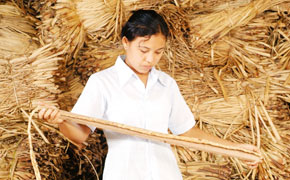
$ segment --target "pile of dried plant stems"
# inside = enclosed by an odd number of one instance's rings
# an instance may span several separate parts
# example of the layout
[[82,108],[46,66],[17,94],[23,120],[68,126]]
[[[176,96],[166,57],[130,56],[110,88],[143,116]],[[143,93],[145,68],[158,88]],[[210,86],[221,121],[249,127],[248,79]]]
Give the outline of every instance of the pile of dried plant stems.
[[119,36],[122,25],[130,15],[130,11],[142,8],[147,9],[154,9],[163,15],[170,28],[170,35],[166,51],[157,67],[175,78],[185,99],[195,115],[198,127],[217,136],[236,142],[254,144],[260,148],[264,159],[257,169],[251,170],[246,168],[242,161],[238,159],[172,145],[184,179],[289,179],[290,153],[288,142],[290,138],[290,114],[289,110],[290,96],[290,3],[285,0],[210,0],[206,1],[192,0],[181,1],[177,0],[156,1],[130,0],[101,1],[97,0],[60,0],[55,1],[43,0],[39,1],[12,1],[5,4],[0,1],[0,93],[0,179],[69,179],[74,175],[82,179],[97,179],[96,172],[101,176],[103,163],[102,158],[106,152],[105,138],[100,131],[93,134],[84,150],[80,152],[68,145],[68,141],[62,137],[55,127],[32,118],[35,103],[40,100],[69,111],[81,92],[84,85],[91,74],[113,65],[116,57],[123,52]]
[[[87,178],[94,177],[98,177],[97,173],[101,172],[102,166],[101,154],[97,151],[105,151],[105,149],[100,149],[101,142],[96,141],[96,133],[94,136],[97,145],[91,145],[93,150],[84,149],[82,153],[75,147],[69,146],[70,142],[63,138],[57,130],[53,126],[33,120],[29,114],[39,101],[58,106],[58,101],[57,97],[62,93],[61,89],[56,82],[60,80],[55,78],[58,74],[59,65],[65,62],[64,49],[56,49],[52,42],[44,42],[39,39],[36,27],[40,21],[34,17],[24,13],[12,3],[6,4],[0,4],[0,29],[2,41],[0,45],[0,90],[1,94],[0,113],[0,179],[69,179],[80,176],[78,171],[83,171]],[[73,163],[78,165],[71,166]]]

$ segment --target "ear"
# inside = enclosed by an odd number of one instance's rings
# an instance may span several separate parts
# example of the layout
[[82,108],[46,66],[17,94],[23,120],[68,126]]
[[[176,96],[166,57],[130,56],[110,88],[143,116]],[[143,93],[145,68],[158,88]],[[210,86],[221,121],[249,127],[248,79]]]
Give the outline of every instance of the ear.
[[122,43],[125,50],[128,48],[129,44],[129,39],[128,41],[127,37],[123,36],[122,39]]

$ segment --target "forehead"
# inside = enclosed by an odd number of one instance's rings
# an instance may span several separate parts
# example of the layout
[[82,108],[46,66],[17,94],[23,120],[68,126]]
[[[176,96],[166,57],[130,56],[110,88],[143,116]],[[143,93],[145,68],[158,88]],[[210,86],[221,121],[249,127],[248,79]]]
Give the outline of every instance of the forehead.
[[136,37],[132,42],[134,45],[142,47],[146,47],[151,49],[155,49],[164,48],[164,47],[166,43],[166,37],[160,33],[149,36],[141,37]]

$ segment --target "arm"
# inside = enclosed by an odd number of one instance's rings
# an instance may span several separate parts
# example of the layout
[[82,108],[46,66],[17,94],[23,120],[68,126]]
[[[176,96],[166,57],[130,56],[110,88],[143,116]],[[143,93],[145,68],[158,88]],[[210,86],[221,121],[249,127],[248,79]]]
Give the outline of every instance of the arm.
[[47,107],[42,107],[38,114],[40,120],[41,119],[45,120],[48,122],[54,124],[58,124],[60,131],[69,139],[77,144],[82,144],[88,137],[91,131],[90,128],[85,125],[78,124],[73,122],[66,121],[62,119],[59,118],[59,109],[58,109],[54,107],[50,107],[46,106]]
[[74,123],[72,122],[64,121],[63,123],[59,124],[59,128],[62,133],[68,138],[74,142],[78,144],[83,144],[81,143],[85,142],[89,135],[91,131],[91,130],[88,126]]
[[196,127],[194,127],[192,128],[186,132],[180,135],[183,136],[192,137],[196,138],[203,139],[213,142],[218,143],[224,145],[230,146],[234,146],[237,145],[237,144],[227,140],[222,139],[216,136],[214,136],[205,132],[200,129]]
[[[240,147],[240,148],[260,153],[260,151],[256,146],[249,144],[236,143],[223,139],[220,138],[207,133],[196,127],[194,127],[182,134],[180,135],[183,136],[192,137],[196,138],[203,139],[220,144],[227,146]],[[261,160],[256,162],[252,162],[244,161],[249,168],[256,168],[260,162]]]

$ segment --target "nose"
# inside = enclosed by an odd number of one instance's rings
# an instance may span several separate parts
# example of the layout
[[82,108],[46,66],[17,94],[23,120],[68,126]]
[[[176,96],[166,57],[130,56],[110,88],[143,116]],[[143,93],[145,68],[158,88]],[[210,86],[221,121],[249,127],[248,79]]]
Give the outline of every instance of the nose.
[[154,54],[155,53],[150,53],[146,56],[146,60],[145,58],[146,62],[147,62],[151,64],[153,62],[154,62],[155,57]]

